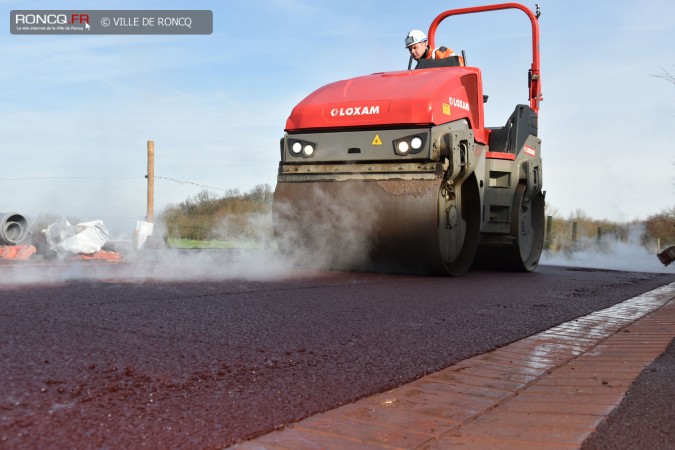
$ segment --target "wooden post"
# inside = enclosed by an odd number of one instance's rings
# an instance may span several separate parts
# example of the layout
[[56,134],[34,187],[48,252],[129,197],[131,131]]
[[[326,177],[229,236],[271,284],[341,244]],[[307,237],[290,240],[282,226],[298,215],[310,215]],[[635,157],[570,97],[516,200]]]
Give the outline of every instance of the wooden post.
[[573,244],[576,243],[577,235],[577,223],[576,221],[571,225],[573,225],[572,230],[572,242]]
[[147,190],[147,216],[146,218],[148,222],[154,222],[154,141],[148,139],[147,144],[147,176],[148,181]]
[[546,227],[545,241],[544,248],[548,250],[549,248],[550,250],[551,243],[552,225],[552,221],[553,217],[551,216],[547,216]]

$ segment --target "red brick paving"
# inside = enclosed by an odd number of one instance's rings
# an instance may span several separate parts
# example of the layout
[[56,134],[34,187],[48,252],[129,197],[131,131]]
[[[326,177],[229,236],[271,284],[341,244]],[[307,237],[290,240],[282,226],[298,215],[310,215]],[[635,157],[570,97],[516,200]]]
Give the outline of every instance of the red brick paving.
[[238,449],[440,449],[460,447],[467,449],[542,449],[578,449],[583,442],[621,401],[630,385],[646,367],[664,351],[675,335],[675,284],[670,284],[612,307],[563,324],[491,352],[469,359],[400,387],[309,418],[280,430],[231,447]]

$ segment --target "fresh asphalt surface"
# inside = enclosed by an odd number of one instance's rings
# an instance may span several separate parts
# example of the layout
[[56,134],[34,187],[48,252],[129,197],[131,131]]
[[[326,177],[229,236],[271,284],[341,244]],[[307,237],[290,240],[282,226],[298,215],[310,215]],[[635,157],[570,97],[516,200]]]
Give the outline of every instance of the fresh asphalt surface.
[[[444,278],[348,273],[290,271],[287,276],[260,282],[237,277],[219,281],[140,281],[119,274],[88,281],[76,280],[45,284],[0,285],[0,448],[220,448],[374,393],[384,391],[457,362],[675,281],[675,275],[637,273],[541,266],[532,275],[474,271],[461,278]],[[661,361],[661,371],[648,369],[647,389],[659,386],[659,375],[672,375],[672,344],[669,360]],[[671,401],[663,406],[667,429],[674,422],[672,382],[660,396]],[[648,437],[652,423],[631,424],[631,433]],[[603,448],[603,432],[587,448]]]

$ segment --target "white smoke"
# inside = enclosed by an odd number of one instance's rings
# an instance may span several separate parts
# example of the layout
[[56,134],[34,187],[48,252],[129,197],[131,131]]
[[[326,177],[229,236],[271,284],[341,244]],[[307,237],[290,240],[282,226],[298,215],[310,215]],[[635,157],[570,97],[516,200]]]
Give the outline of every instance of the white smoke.
[[367,189],[362,189],[366,185],[355,183],[331,183],[329,193],[313,185],[293,184],[292,188],[294,197],[292,201],[281,201],[276,203],[276,213],[274,217],[277,244],[292,264],[312,268],[357,268],[367,266],[372,245],[373,234],[380,216],[374,194]]
[[[242,214],[237,220],[246,222],[235,228],[228,218],[217,231],[223,240],[233,242],[239,248],[225,249],[183,249],[169,248],[163,236],[167,230],[161,222],[155,224],[154,233],[146,242],[142,249],[138,249],[131,232],[114,237],[104,246],[103,251],[111,251],[122,256],[123,262],[93,260],[82,260],[79,254],[69,253],[58,258],[55,252],[49,250],[46,244],[35,244],[41,248],[40,253],[24,261],[0,259],[0,288],[26,284],[56,284],[74,280],[114,280],[128,282],[161,281],[214,281],[240,279],[245,280],[272,280],[290,276],[292,265],[280,255],[273,240],[270,214],[253,213],[246,215]],[[242,228],[247,230],[245,235],[240,232]]]
[[[271,280],[290,277],[303,272],[294,269],[349,268],[359,267],[367,262],[371,245],[370,239],[378,214],[373,209],[374,199],[359,188],[346,183],[335,183],[338,191],[327,194],[320,189],[308,187],[301,191],[302,198],[294,198],[292,204],[277,202],[278,214],[254,212],[233,214],[225,217],[208,233],[219,241],[234,243],[236,248],[224,249],[171,249],[164,238],[166,227],[161,223],[154,223],[154,232],[140,251],[132,233],[115,236],[103,250],[111,250],[122,255],[123,262],[80,260],[77,255],[57,259],[55,255],[40,254],[27,261],[0,261],[0,287],[28,284],[51,284],[77,280],[104,280],[130,282],[167,281]],[[338,198],[347,199],[341,203]]]
[[0,266],[0,287],[7,287],[25,284],[57,284],[73,280],[91,280],[117,282],[176,281],[219,281],[236,279],[258,281],[279,279],[289,277],[292,269],[275,250],[236,250],[188,250],[168,249],[166,250],[145,250],[140,254],[123,262],[91,261],[81,261],[74,258],[70,259],[45,261],[41,260],[6,262]]
[[222,218],[216,229],[211,232],[219,239],[228,242],[237,242],[245,248],[276,248],[276,244],[274,240],[272,218],[270,212],[253,212],[244,214],[238,214],[234,216],[226,216]]
[[618,240],[613,237],[604,237],[599,241],[585,238],[581,239],[568,250],[564,250],[557,252],[543,251],[540,264],[553,265],[640,272],[663,273],[673,273],[674,267],[666,267],[658,260],[655,249],[650,250],[641,244],[641,238],[644,232],[644,225],[630,226],[628,237],[625,241]]
[[[124,262],[82,261],[75,258],[61,260],[38,257],[25,261],[0,260],[0,289],[25,284],[56,284],[76,280],[91,280],[117,282],[174,281],[181,282],[234,280],[267,281],[305,275],[299,268],[319,269],[323,268],[356,267],[367,262],[372,245],[371,239],[380,219],[373,199],[356,186],[344,186],[351,192],[339,192],[339,197],[350,199],[348,203],[336,202],[334,195],[327,195],[319,190],[307,189],[306,201],[290,204],[278,203],[278,214],[253,213],[223,220],[217,231],[221,240],[243,243],[240,248],[222,249],[185,250],[168,248],[161,238],[162,225],[157,223],[156,234],[141,251],[137,251],[132,239],[115,241],[117,249],[124,257]],[[556,252],[544,251],[540,264],[639,272],[673,273],[675,264],[664,268],[656,256],[656,249],[648,249],[640,243],[644,226],[632,226],[625,241],[608,235],[600,240],[581,239],[568,250]],[[272,235],[272,220],[278,221],[275,225],[277,236]],[[286,250],[280,253],[277,244]]]

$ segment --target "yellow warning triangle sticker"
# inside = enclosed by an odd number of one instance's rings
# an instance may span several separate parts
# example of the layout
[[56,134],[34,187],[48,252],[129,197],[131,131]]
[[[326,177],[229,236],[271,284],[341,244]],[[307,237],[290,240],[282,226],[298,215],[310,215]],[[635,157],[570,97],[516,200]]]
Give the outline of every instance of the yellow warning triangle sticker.
[[379,138],[379,134],[376,134],[376,135],[373,140],[371,144],[373,146],[379,146],[383,145],[380,136]]

